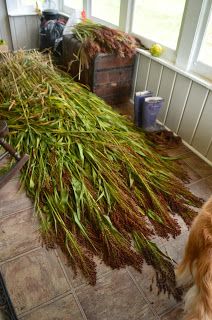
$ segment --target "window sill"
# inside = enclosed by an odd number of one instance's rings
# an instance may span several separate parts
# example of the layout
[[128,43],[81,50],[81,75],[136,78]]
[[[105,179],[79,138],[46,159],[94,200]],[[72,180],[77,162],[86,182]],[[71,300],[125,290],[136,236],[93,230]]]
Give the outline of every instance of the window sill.
[[11,17],[26,16],[33,16],[38,15],[37,12],[33,11],[25,11],[27,12],[19,11],[21,12],[17,11],[10,11],[9,13],[8,11],[8,16]]
[[173,63],[162,58],[163,57],[159,58],[155,57],[150,54],[149,51],[138,48],[137,47],[136,51],[141,54],[151,59],[152,60],[157,62],[170,69],[171,69],[176,72],[202,85],[210,90],[212,90],[212,81],[209,80],[202,77],[198,74],[197,74],[183,70],[178,67]]
[[[8,13],[9,18],[10,17],[14,17],[29,16],[39,16],[39,17],[41,16],[36,13],[38,12],[33,11],[25,12],[21,11],[23,12],[16,11],[12,11]],[[59,15],[64,17],[68,19],[69,17],[70,16],[66,13],[59,11]]]

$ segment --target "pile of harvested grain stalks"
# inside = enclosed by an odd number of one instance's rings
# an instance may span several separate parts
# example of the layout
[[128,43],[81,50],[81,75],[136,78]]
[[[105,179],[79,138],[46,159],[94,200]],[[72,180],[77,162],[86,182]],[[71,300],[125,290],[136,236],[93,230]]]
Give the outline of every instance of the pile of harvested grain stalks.
[[1,56],[0,101],[0,118],[7,121],[10,129],[10,140],[20,153],[27,153],[31,156],[20,176],[29,196],[33,199],[40,220],[42,237],[48,246],[58,244],[67,255],[73,268],[80,269],[91,284],[95,283],[96,276],[93,255],[100,257],[105,263],[113,268],[119,268],[131,265],[138,270],[142,269],[143,259],[155,268],[159,290],[166,291],[178,299],[181,293],[175,286],[175,278],[171,260],[161,252],[151,239],[156,235],[166,238],[180,234],[180,227],[173,216],[178,213],[189,226],[195,214],[190,205],[198,207],[202,202],[188,191],[179,178],[183,176],[181,169],[173,160],[159,155],[147,140],[142,132],[138,132],[130,122],[114,111],[102,100],[73,81],[69,76],[54,69],[50,59],[45,58],[38,52],[27,53],[19,52],[15,54],[5,54]]
[[90,20],[86,19],[85,20],[77,24],[72,27],[71,32],[75,39],[79,40],[81,44],[78,52],[76,57],[79,62],[81,69],[89,68],[90,63],[95,56],[99,53],[110,53],[122,58],[134,56],[136,52],[136,48],[142,46],[139,40],[132,36],[122,31],[105,26],[104,25],[95,23]]

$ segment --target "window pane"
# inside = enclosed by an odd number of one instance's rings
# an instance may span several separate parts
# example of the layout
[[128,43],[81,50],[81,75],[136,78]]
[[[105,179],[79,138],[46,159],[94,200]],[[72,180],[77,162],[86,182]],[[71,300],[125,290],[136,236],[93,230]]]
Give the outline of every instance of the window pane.
[[27,5],[35,6],[35,1],[33,0],[21,0],[21,5],[22,5],[29,6]]
[[109,22],[115,25],[118,25],[119,23],[120,4],[121,0],[92,0],[92,4],[91,13],[92,16]]
[[83,0],[64,0],[64,5],[70,8],[81,10],[83,9]]
[[204,38],[203,43],[201,47],[200,54],[199,53],[199,58],[198,60],[202,61],[204,63],[212,66],[212,13],[211,13],[209,21]]
[[186,0],[162,0],[158,1],[154,0],[136,0],[134,10],[132,31],[137,34],[138,34],[155,42],[158,42],[172,49],[176,49],[184,8]]

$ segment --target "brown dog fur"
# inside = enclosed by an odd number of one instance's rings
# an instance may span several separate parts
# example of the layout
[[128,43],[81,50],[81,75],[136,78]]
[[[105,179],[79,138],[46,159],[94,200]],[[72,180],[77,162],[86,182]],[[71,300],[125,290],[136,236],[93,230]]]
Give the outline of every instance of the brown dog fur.
[[177,268],[176,271],[177,280],[179,285],[184,285],[189,283],[187,282],[192,282],[192,286],[188,291],[185,297],[185,320],[212,320],[212,195],[206,203],[205,203],[197,217],[195,218],[190,231],[188,241],[185,248],[184,257],[182,261]]

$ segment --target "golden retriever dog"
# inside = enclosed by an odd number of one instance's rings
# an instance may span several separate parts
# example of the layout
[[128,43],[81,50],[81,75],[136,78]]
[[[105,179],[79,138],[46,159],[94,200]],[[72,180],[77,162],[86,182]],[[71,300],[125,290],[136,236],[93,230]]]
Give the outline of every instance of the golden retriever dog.
[[200,212],[194,220],[190,231],[188,241],[186,245],[183,259],[176,270],[176,275],[178,284],[183,286],[191,282],[191,286],[185,296],[185,320],[212,320],[212,195],[207,202],[203,206]]

